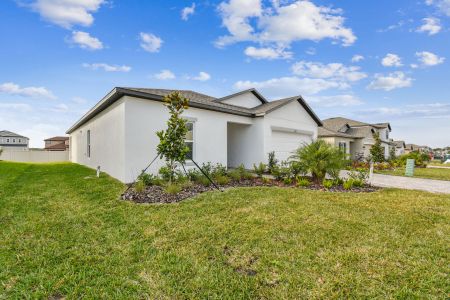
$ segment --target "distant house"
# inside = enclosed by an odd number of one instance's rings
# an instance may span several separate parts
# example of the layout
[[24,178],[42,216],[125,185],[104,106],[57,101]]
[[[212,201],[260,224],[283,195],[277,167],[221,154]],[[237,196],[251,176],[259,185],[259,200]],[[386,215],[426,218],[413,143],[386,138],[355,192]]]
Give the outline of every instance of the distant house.
[[69,150],[69,137],[61,136],[57,136],[44,140],[45,144],[45,146],[44,150],[49,151],[64,151]]
[[405,141],[395,141],[393,142],[395,145],[395,154],[396,156],[400,156],[404,154],[405,154],[406,145]]
[[323,140],[341,149],[353,159],[367,159],[370,155],[370,150],[375,141],[373,137],[374,133],[379,133],[382,146],[384,149],[384,155],[386,159],[389,158],[391,148],[395,146],[389,137],[391,131],[391,127],[389,123],[379,123],[371,124],[340,117],[337,117],[324,120],[322,120],[323,126],[318,128],[318,137]]
[[0,130],[0,148],[4,150],[6,150],[25,151],[29,149],[29,138],[26,137],[6,130],[2,130],[1,132]]
[[406,154],[413,152],[420,152],[420,148],[421,146],[414,144],[406,144],[405,149],[405,153],[408,153]]

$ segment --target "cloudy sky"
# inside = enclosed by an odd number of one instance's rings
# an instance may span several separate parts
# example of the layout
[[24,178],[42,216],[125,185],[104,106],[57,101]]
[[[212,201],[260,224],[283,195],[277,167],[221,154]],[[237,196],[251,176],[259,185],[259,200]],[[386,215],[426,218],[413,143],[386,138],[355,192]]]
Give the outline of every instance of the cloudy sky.
[[266,0],[183,1],[97,0],[1,0],[0,5],[0,34],[2,42],[0,49],[0,130],[10,130],[31,137],[31,146],[42,147],[44,138],[62,134],[91,107],[115,86],[151,87],[189,89],[216,96],[221,96],[253,86],[270,99],[301,94],[321,118],[344,116],[370,122],[390,122],[393,128],[392,137],[412,143],[442,146],[450,146],[450,0],[386,0],[346,1],[316,0],[312,1]]

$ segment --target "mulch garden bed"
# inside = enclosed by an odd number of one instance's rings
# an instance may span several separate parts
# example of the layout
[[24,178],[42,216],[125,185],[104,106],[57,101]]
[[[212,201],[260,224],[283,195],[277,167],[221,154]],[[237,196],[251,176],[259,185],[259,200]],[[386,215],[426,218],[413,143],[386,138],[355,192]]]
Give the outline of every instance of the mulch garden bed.
[[[121,195],[121,200],[131,201],[138,203],[172,203],[179,202],[185,199],[193,197],[204,192],[218,190],[213,186],[206,186],[195,183],[185,187],[178,193],[174,194],[166,193],[163,187],[154,185],[152,186],[147,186],[142,192],[138,192],[132,187]],[[306,187],[296,187],[295,184],[287,185],[276,180],[264,181],[260,178],[255,178],[238,181],[232,181],[228,184],[218,186],[222,189],[237,187],[252,187],[267,186],[288,187],[302,189],[327,191],[330,192],[343,192],[364,193],[377,191],[381,188],[371,186],[355,187],[349,190],[344,189],[341,185],[332,187],[327,189],[318,184],[312,184]]]

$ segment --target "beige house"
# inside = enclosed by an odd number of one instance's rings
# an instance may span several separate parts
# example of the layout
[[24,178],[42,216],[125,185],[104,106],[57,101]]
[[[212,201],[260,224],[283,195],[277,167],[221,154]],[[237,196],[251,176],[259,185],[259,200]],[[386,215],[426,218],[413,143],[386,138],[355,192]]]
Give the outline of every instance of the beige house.
[[340,117],[323,120],[322,119],[323,127],[319,127],[318,134],[319,138],[341,149],[350,156],[351,159],[367,159],[370,155],[370,150],[375,141],[373,137],[373,133],[379,133],[386,160],[389,157],[390,149],[395,146],[389,137],[391,131],[391,127],[389,123],[379,123],[371,124]]
[[402,155],[405,154],[406,145],[405,141],[393,141],[393,142],[395,145],[395,154],[397,157]]

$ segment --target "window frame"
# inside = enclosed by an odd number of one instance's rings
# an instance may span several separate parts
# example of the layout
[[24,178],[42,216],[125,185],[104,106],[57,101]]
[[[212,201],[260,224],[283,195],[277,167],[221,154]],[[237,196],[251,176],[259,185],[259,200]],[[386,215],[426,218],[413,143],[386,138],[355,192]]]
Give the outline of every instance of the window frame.
[[186,125],[188,124],[192,124],[192,139],[187,140],[185,135],[184,141],[185,145],[188,143],[192,143],[192,153],[191,158],[186,157],[186,161],[189,162],[193,160],[195,156],[195,121],[190,119],[187,119],[186,121]]
[[[341,150],[343,154],[347,154],[347,143],[342,141],[339,141],[338,145],[340,152]],[[343,147],[340,146],[343,145]]]
[[87,130],[86,137],[86,155],[89,159],[91,156],[91,130]]

